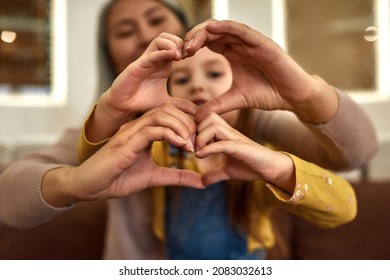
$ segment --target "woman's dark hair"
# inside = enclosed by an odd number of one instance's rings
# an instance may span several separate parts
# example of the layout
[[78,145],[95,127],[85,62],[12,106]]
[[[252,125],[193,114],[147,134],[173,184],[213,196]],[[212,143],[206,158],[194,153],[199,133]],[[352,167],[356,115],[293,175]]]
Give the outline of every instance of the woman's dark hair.
[[160,2],[174,13],[182,24],[185,30],[188,30],[189,26],[189,23],[187,17],[183,8],[177,1],[163,0],[156,0]]
[[[105,91],[110,87],[116,76],[111,64],[107,43],[107,38],[106,21],[109,13],[112,7],[116,0],[109,0],[106,4],[102,9],[99,17],[98,28],[97,32],[98,32],[98,73],[97,98]],[[183,30],[188,30],[188,22],[187,17],[184,10],[178,2],[174,0],[153,0],[160,3],[172,11],[174,15],[176,15],[180,22],[183,26]]]

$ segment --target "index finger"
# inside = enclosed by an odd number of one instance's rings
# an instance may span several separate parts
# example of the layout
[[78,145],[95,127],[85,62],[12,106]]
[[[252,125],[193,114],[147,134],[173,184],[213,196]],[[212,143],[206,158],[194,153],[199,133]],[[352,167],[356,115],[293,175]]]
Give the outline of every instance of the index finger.
[[218,21],[216,20],[210,19],[196,26],[187,33],[184,39],[183,54],[183,58],[192,56],[193,55],[201,48],[207,44],[207,42],[212,41],[220,37],[222,35],[215,35],[207,31],[207,26],[213,23]]
[[239,109],[246,108],[245,98],[242,95],[229,91],[217,97],[206,102],[206,103],[199,107],[195,115],[195,122],[200,123],[206,116],[212,112],[219,114],[219,115],[234,110]]
[[167,104],[171,104],[182,111],[193,116],[195,116],[196,113],[198,109],[197,105],[192,102],[188,100],[179,98],[170,97],[163,103]]

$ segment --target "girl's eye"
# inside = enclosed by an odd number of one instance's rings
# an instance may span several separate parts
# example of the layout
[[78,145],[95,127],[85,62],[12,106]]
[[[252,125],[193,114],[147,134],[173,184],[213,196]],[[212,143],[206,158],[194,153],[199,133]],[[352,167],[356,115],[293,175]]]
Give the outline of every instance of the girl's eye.
[[216,79],[221,77],[225,74],[223,72],[217,71],[211,71],[207,73],[207,77],[212,79]]
[[189,79],[188,77],[179,77],[181,78],[177,78],[173,79],[173,84],[178,85],[184,85],[188,83]]

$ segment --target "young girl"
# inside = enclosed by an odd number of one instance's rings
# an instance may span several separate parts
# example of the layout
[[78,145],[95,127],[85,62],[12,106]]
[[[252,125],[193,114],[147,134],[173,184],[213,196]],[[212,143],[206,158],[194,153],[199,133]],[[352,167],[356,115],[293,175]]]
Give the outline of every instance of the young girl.
[[[344,179],[288,153],[275,151],[250,139],[253,128],[251,110],[236,110],[220,115],[211,112],[197,124],[187,113],[172,105],[164,104],[154,108],[122,127],[107,144],[109,148],[124,144],[129,148],[129,157],[136,153],[134,148],[140,140],[132,142],[132,136],[144,137],[141,152],[150,152],[156,166],[182,169],[186,172],[194,171],[202,176],[202,182],[207,187],[203,190],[192,188],[160,187],[152,188],[151,196],[137,201],[147,206],[148,211],[135,213],[130,210],[137,202],[133,195],[115,201],[117,212],[124,224],[109,224],[111,236],[115,236],[115,227],[125,229],[134,242],[144,242],[145,238],[157,237],[147,246],[150,251],[163,252],[169,259],[262,259],[266,257],[265,249],[272,246],[275,242],[270,219],[270,215],[274,206],[281,206],[321,227],[334,227],[352,220],[356,213],[356,201],[353,189]],[[173,35],[164,34],[155,39],[141,58],[127,68],[126,78],[131,77],[133,87],[128,91],[162,91],[161,84],[172,70],[168,84],[169,93],[174,98],[188,100],[199,106],[221,95],[231,87],[233,79],[229,62],[221,55],[204,48],[198,50],[193,57],[181,60],[182,41]],[[84,161],[98,148],[87,141],[85,131],[79,141],[79,154]],[[140,228],[129,227],[128,221],[143,218],[144,222]],[[161,137],[152,138],[166,141],[150,141],[151,130],[154,134],[161,131]],[[125,215],[121,209],[124,204],[128,211]],[[144,162],[140,161],[138,168],[142,170]],[[94,131],[89,128],[88,135],[93,135]],[[112,128],[100,127],[103,132]]]

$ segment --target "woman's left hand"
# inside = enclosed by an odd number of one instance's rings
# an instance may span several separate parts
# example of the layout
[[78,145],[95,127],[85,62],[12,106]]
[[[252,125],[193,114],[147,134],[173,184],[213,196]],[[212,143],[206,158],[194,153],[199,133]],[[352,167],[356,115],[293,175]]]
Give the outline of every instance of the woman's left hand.
[[278,45],[266,36],[244,24],[227,20],[223,21],[209,20],[194,27],[186,36],[183,51],[184,56],[193,56],[203,45],[225,56],[231,64],[234,78],[231,89],[224,94],[204,104],[195,115],[197,123],[210,112],[216,112],[220,114],[236,109],[247,108],[253,108],[265,110],[288,110],[294,112],[301,120],[313,123],[323,123],[329,121],[334,115],[338,108],[338,99],[335,90],[320,77],[310,75]]

